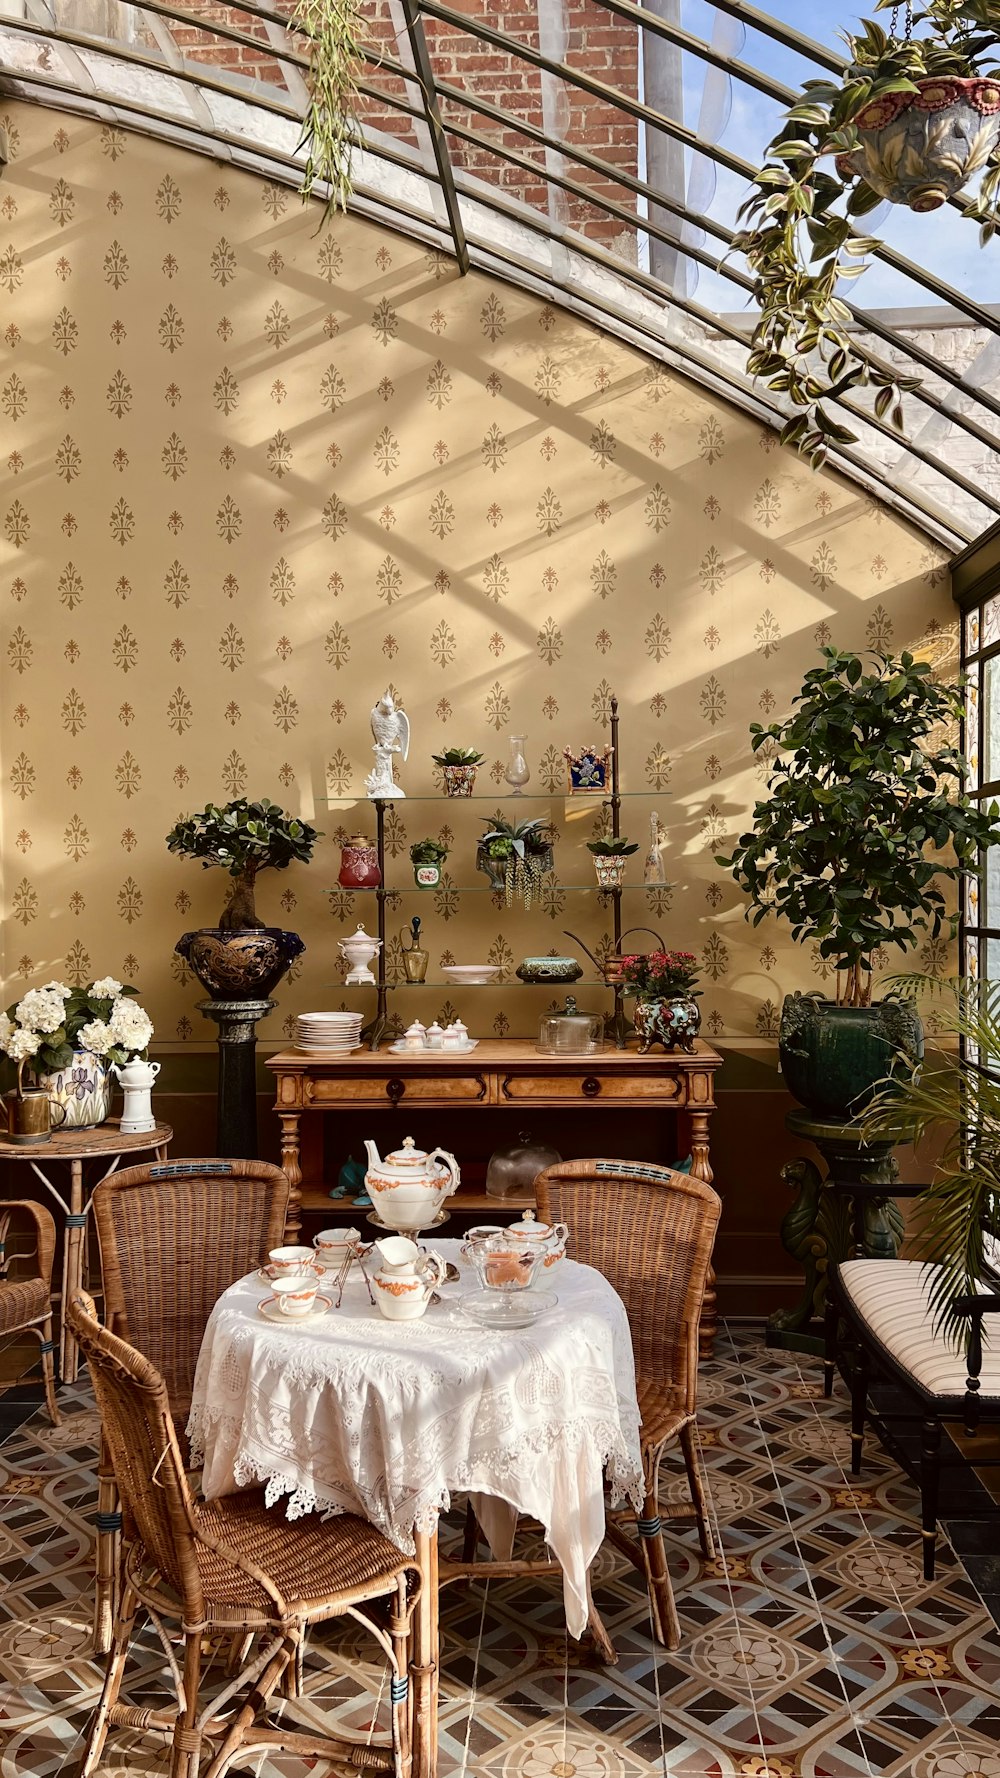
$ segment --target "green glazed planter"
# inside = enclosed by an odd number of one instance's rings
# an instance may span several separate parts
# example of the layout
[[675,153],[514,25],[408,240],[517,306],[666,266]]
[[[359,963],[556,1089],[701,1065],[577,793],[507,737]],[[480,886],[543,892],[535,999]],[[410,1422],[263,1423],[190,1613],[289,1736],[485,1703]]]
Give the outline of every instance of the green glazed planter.
[[913,1005],[905,1000],[886,1000],[866,1008],[840,1007],[822,996],[794,994],[784,998],[779,1035],[781,1066],[788,1089],[801,1104],[820,1116],[852,1118],[869,1103],[878,1084],[888,1077],[908,1074],[923,1057],[923,1027]]

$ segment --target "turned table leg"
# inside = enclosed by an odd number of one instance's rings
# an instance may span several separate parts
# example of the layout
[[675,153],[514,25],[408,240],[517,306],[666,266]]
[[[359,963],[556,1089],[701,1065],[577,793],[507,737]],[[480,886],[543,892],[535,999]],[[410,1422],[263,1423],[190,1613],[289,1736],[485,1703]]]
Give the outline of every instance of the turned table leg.
[[76,1338],[67,1320],[66,1307],[71,1297],[83,1282],[83,1255],[86,1219],[86,1213],[83,1206],[83,1160],[74,1156],[70,1163],[71,1174],[70,1205],[65,1221],[62,1295],[60,1376],[62,1383],[72,1383],[76,1378],[79,1366],[78,1348]]
[[[714,1177],[709,1158],[709,1142],[710,1110],[693,1110],[689,1111],[690,1146],[692,1160],[691,1174],[708,1184],[712,1183]],[[699,1357],[704,1358],[711,1357],[718,1328],[716,1277],[714,1267],[710,1264],[706,1280],[699,1331]]]
[[281,1128],[281,1165],[289,1182],[290,1194],[286,1222],[286,1240],[292,1244],[297,1243],[301,1230],[301,1194],[299,1188],[302,1177],[300,1162],[300,1112],[279,1113]]

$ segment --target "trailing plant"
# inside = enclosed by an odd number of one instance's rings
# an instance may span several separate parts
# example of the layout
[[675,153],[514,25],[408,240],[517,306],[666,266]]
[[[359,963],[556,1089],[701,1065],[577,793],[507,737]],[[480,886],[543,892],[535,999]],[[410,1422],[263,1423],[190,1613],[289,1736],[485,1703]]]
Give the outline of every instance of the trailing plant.
[[409,855],[413,866],[440,866],[448,856],[448,848],[439,841],[429,837],[411,844]]
[[946,736],[956,728],[963,707],[960,688],[933,680],[929,666],[906,651],[898,658],[875,652],[873,670],[865,672],[861,657],[825,646],[822,665],[807,672],[792,715],[783,722],[751,725],[752,750],[772,759],[767,798],[754,804],[753,831],[743,834],[731,855],[717,857],[751,899],[747,914],[756,926],[770,912],[790,921],[794,938],[817,941],[819,955],[838,971],[837,1005],[868,1006],[872,996],[872,952],[887,945],[910,950],[925,931],[932,939],[955,928],[958,916],[948,913],[938,879],[953,879],[975,862],[980,847],[1000,842],[998,804],[977,808],[962,793],[968,766]]
[[23,1073],[27,1065],[37,1077],[69,1067],[78,1048],[122,1066],[134,1056],[145,1056],[154,1029],[146,1012],[137,1003],[137,990],[109,977],[96,980],[85,987],[70,987],[56,980],[29,991],[0,1015],[0,1051],[17,1064],[19,1091],[23,1090]]
[[[868,108],[863,127],[876,128],[898,108],[898,95],[918,94],[920,80],[991,77],[999,71],[992,54],[1000,48],[1000,0],[926,0],[912,17],[928,34],[899,38],[862,19],[860,32],[844,33],[850,60],[840,80],[830,76],[807,81],[769,149],[739,214],[748,221],[732,244],[747,257],[760,314],[751,339],[747,368],[799,410],[783,425],[781,439],[821,462],[829,444],[853,443],[857,435],[831,416],[828,404],[867,384],[875,390],[874,415],[904,430],[902,396],[921,384],[865,350],[851,329],[851,311],[837,293],[840,282],[859,278],[880,241],[855,226],[884,200],[872,183],[891,184],[898,166],[878,163],[860,140],[858,118]],[[983,173],[978,188],[962,201],[961,215],[978,222],[984,246],[1000,228],[1000,143],[985,122],[964,159],[964,174]],[[984,103],[994,112],[1000,94],[985,92]],[[897,10],[892,0],[877,0],[875,11]],[[924,207],[936,207],[942,198],[929,190]],[[909,153],[903,134],[894,153]],[[836,156],[832,169],[819,165],[825,156]]]
[[615,837],[611,836],[595,839],[587,842],[587,848],[594,856],[623,857],[635,854],[638,850],[638,843],[629,842],[626,837]]
[[478,843],[477,865],[492,876],[484,861],[504,864],[502,885],[507,907],[511,906],[515,893],[521,896],[526,908],[530,908],[533,897],[540,890],[543,876],[552,866],[552,835],[547,821],[540,817],[512,823],[498,811],[491,817],[486,818],[488,829]]
[[482,752],[474,748],[458,747],[450,747],[432,756],[433,762],[441,766],[457,766],[476,765],[481,764],[485,756]]
[[911,997],[933,997],[939,1034],[958,1040],[961,1047],[942,1049],[911,1076],[885,1085],[859,1120],[867,1139],[891,1138],[917,1145],[928,1135],[945,1139],[931,1181],[915,1202],[914,1240],[918,1257],[937,1268],[929,1291],[937,1328],[959,1349],[971,1333],[971,1319],[958,1311],[957,1304],[980,1288],[990,1230],[1000,1234],[1000,1082],[994,1073],[1000,1053],[1000,984],[953,980],[943,982],[922,974],[892,978],[895,989]]
[[328,190],[324,219],[335,209],[346,211],[351,191],[352,136],[356,126],[359,74],[363,54],[358,35],[360,0],[297,0],[289,20],[289,27],[307,38],[309,45],[308,91],[309,101],[298,146],[308,151],[301,193],[308,200],[317,184],[327,184]]
[[221,930],[262,929],[265,924],[258,918],[255,905],[255,881],[262,869],[285,869],[293,862],[308,862],[320,833],[307,822],[287,813],[266,797],[254,802],[241,797],[223,806],[207,803],[203,811],[178,821],[166,837],[169,851],[201,860],[204,867],[221,867],[233,878],[229,899],[218,922]]
[[620,978],[629,993],[641,998],[657,998],[672,999],[698,997],[701,991],[697,984],[699,975],[696,955],[685,951],[659,951],[627,955],[621,958]]

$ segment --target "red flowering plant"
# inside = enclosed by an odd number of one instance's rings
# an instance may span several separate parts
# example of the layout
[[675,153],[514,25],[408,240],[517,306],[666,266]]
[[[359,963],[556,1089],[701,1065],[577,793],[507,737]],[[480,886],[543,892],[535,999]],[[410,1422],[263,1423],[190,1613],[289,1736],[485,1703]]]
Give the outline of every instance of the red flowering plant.
[[698,975],[696,954],[684,951],[654,951],[622,957],[621,977],[627,992],[638,997],[673,999],[697,997],[701,991],[697,985]]

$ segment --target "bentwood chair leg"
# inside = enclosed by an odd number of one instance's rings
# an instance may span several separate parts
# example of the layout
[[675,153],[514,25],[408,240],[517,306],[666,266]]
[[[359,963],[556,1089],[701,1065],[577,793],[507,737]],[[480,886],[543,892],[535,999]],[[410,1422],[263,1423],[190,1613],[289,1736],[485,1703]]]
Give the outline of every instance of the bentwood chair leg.
[[479,1526],[471,1499],[467,1503],[463,1540],[462,1562],[470,1562],[475,1560],[479,1539]]
[[714,1559],[715,1551],[708,1513],[708,1507],[699,1453],[695,1423],[690,1420],[682,1429],[679,1435],[697,1521],[701,1551],[706,1560]]
[[111,1648],[108,1658],[101,1697],[91,1724],[80,1770],[79,1778],[89,1778],[98,1765],[108,1733],[110,1713],[118,1698],[138,1601],[137,1596],[130,1583],[126,1583],[119,1612],[114,1623]]
[[824,1397],[828,1399],[832,1398],[838,1351],[838,1335],[839,1313],[837,1304],[828,1279],[824,1311],[824,1348],[823,1379]]
[[393,1652],[393,1663],[390,1678],[392,1745],[398,1778],[412,1778],[412,1757],[410,1739],[410,1711],[408,1661],[410,1628],[412,1612],[407,1597],[407,1580],[402,1576],[397,1585],[397,1595],[389,1626]]
[[61,1417],[56,1398],[55,1382],[53,1325],[51,1315],[43,1322],[40,1334],[41,1352],[41,1364],[47,1409],[53,1426],[60,1426]]
[[588,1573],[587,1584],[588,1612],[588,1626],[602,1663],[608,1666],[617,1665],[619,1660],[618,1654],[594,1602],[590,1577]]
[[941,1424],[937,1419],[929,1416],[923,1421],[920,1469],[920,1486],[924,1580],[934,1580],[936,1547],[936,1536],[940,1467]]
[[680,1628],[663,1543],[657,1491],[655,1484],[647,1491],[641,1515],[637,1522],[640,1562],[646,1581],[655,1638],[669,1650],[677,1649],[681,1641]]
[[99,1461],[96,1554],[96,1591],[94,1621],[94,1649],[97,1654],[106,1653],[110,1647],[121,1563],[121,1513],[115,1480],[106,1443],[102,1432]]
[[851,1473],[856,1476],[861,1474],[863,1448],[867,1403],[869,1372],[868,1356],[862,1345],[856,1355],[851,1377]]
[[187,1630],[184,1637],[183,1689],[184,1710],[178,1717],[174,1730],[171,1751],[170,1778],[197,1778],[203,1736],[197,1725],[202,1656],[202,1632]]

